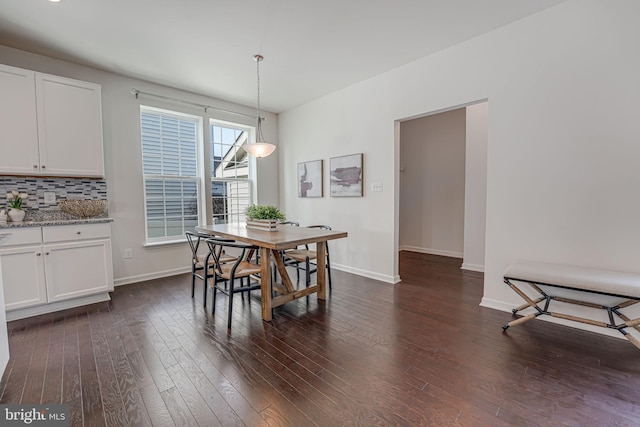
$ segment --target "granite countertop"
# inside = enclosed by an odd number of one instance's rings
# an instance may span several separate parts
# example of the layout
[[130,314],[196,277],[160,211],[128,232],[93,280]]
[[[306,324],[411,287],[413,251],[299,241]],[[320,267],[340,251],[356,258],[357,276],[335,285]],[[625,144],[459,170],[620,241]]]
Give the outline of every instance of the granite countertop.
[[19,222],[0,222],[0,229],[21,228],[28,227],[51,226],[64,225],[85,224],[102,223],[113,222],[113,218],[103,217],[97,218],[87,218],[65,219],[45,219],[31,220]]

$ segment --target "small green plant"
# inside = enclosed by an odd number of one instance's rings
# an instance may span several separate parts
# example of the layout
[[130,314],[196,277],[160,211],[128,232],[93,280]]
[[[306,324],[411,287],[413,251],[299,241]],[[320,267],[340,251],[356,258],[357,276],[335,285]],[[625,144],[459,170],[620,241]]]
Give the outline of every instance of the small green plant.
[[15,190],[10,191],[12,192],[7,193],[7,198],[9,206],[13,209],[22,210],[23,202],[30,196],[26,193],[21,193]]
[[260,205],[251,205],[245,209],[246,218],[250,220],[271,219],[275,219],[283,222],[286,218],[284,214],[280,210],[280,209],[274,206]]

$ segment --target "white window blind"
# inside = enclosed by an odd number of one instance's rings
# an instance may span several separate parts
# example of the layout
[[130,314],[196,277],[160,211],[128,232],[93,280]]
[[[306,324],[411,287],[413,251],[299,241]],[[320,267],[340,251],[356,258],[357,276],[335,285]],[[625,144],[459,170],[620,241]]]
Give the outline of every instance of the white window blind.
[[141,107],[141,135],[145,205],[146,234],[148,242],[170,240],[183,237],[185,231],[192,230],[198,223],[198,190],[197,147],[199,135],[200,118],[162,110]]

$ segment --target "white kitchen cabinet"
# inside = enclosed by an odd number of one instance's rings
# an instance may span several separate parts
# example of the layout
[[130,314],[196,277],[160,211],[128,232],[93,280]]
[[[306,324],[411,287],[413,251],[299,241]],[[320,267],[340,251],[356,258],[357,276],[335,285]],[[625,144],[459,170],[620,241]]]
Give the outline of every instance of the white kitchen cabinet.
[[11,230],[12,238],[9,242],[0,248],[0,256],[2,260],[5,304],[6,310],[13,310],[47,303],[47,299],[41,231],[40,227]]
[[[84,224],[10,229],[13,234],[11,241],[0,249],[0,258],[4,267],[3,273],[5,304],[8,319],[12,320],[109,299],[108,292],[113,291],[113,277],[110,232],[110,223]],[[38,242],[33,242],[36,235]]]
[[45,278],[44,262],[44,258],[41,245],[20,247],[4,246],[0,251],[0,258],[2,259],[3,269],[2,273],[3,277],[4,288],[5,306],[6,310],[14,310],[47,303],[47,294]]
[[[94,227],[90,230],[86,230],[83,226],[63,226],[43,229],[43,238],[45,242],[50,241],[54,243],[44,243],[45,265],[47,284],[47,298],[49,302],[59,301],[113,290],[113,283],[111,249],[110,239],[104,227]],[[69,232],[69,238],[58,236],[54,231],[65,233]],[[47,233],[56,235],[52,241]],[[80,237],[84,240],[76,240]],[[62,238],[61,243],[57,240]]]
[[0,172],[8,174],[24,175],[38,173],[39,169],[38,138],[35,93],[35,72],[18,68],[0,65],[0,160]]
[[[6,318],[6,313],[2,310],[0,310],[0,376],[4,373],[10,357],[8,341],[8,334]],[[0,256],[0,307],[4,306],[4,298],[2,272],[2,264]],[[11,233],[0,233],[0,247],[11,237]]]
[[35,73],[37,109],[37,121],[39,140],[40,173],[44,175],[94,177],[104,176],[101,110],[101,87],[95,84],[39,73]]
[[3,161],[0,165],[0,173],[23,175],[98,177],[104,177],[101,99],[101,86],[96,84],[0,65],[0,89],[4,95],[0,99],[0,130],[0,157]]

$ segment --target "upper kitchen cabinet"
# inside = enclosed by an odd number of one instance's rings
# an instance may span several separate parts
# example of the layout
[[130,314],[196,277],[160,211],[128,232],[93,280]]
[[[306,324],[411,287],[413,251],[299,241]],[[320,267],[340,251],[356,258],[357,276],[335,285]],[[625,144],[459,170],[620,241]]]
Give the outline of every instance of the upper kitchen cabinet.
[[6,174],[82,177],[104,177],[101,108],[101,87],[96,84],[0,65],[0,90],[10,95],[0,97],[0,110],[3,114],[0,118],[0,173]]
[[101,86],[94,84],[40,73],[36,73],[35,78],[40,167],[40,174],[45,175],[91,177],[100,177],[104,176],[101,109]]
[[0,67],[0,172],[8,174],[30,174],[39,173],[38,137],[35,86],[35,73],[32,71],[1,65]]

